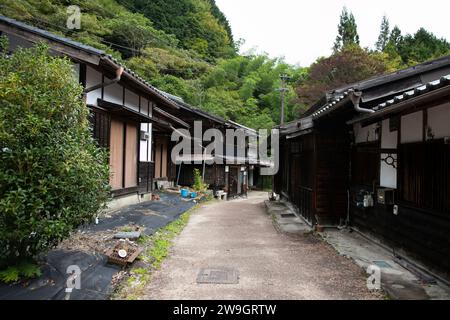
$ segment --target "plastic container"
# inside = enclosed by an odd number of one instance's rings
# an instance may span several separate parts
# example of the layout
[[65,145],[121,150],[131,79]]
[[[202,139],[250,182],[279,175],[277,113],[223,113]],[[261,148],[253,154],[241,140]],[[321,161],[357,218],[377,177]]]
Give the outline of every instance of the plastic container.
[[197,193],[195,192],[191,192],[190,197],[194,199],[195,198],[197,197]]
[[187,198],[189,194],[189,191],[186,189],[181,189],[181,197],[183,198]]

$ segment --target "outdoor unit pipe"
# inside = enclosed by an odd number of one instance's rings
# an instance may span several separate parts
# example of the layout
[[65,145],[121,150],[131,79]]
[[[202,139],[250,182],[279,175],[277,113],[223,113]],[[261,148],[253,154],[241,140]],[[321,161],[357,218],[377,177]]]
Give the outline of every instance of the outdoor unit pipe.
[[84,92],[85,94],[103,87],[103,88],[105,87],[113,84],[119,82],[124,71],[124,69],[123,67],[119,67],[116,71],[116,77],[113,79],[112,80],[108,79],[108,80],[104,82],[85,89]]
[[358,91],[357,92],[353,91],[354,92],[351,92],[350,98],[354,106],[355,111],[359,112],[360,113],[375,113],[375,111],[371,109],[362,108],[360,107],[360,103],[362,95],[362,92]]

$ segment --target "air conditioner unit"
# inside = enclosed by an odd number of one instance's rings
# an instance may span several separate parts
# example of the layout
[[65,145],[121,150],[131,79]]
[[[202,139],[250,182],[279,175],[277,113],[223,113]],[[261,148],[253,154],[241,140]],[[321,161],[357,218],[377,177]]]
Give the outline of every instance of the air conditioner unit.
[[148,132],[144,131],[140,131],[140,140],[148,141],[150,138],[150,134]]
[[384,188],[380,188],[379,190],[378,188],[377,201],[378,203],[384,205],[394,205],[395,201],[394,197],[395,193],[395,189]]

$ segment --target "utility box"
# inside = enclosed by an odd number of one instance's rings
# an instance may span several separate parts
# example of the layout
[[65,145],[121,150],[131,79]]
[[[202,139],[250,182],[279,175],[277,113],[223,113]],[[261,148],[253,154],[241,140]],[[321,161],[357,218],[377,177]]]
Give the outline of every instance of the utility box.
[[150,138],[150,134],[148,132],[144,131],[140,131],[140,140],[143,141],[148,141]]
[[384,188],[380,188],[379,190],[378,188],[377,201],[378,203],[384,205],[394,205],[395,201],[394,197],[395,195],[395,189]]

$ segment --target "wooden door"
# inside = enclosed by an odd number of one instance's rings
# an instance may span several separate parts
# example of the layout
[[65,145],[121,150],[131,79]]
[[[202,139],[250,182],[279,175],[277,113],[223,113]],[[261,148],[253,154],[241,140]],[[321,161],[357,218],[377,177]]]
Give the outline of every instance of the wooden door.
[[164,179],[168,178],[168,142],[166,137],[158,137],[155,142],[155,160],[154,158],[155,166],[155,171],[154,178],[159,179]]
[[137,173],[138,153],[137,126],[133,124],[126,124],[126,132],[125,155],[125,188],[136,187],[137,185]]
[[111,174],[110,179],[110,184],[113,190],[121,189],[123,184],[123,172],[124,168],[123,163],[124,141],[124,123],[115,119],[111,119],[110,142],[110,170]]

